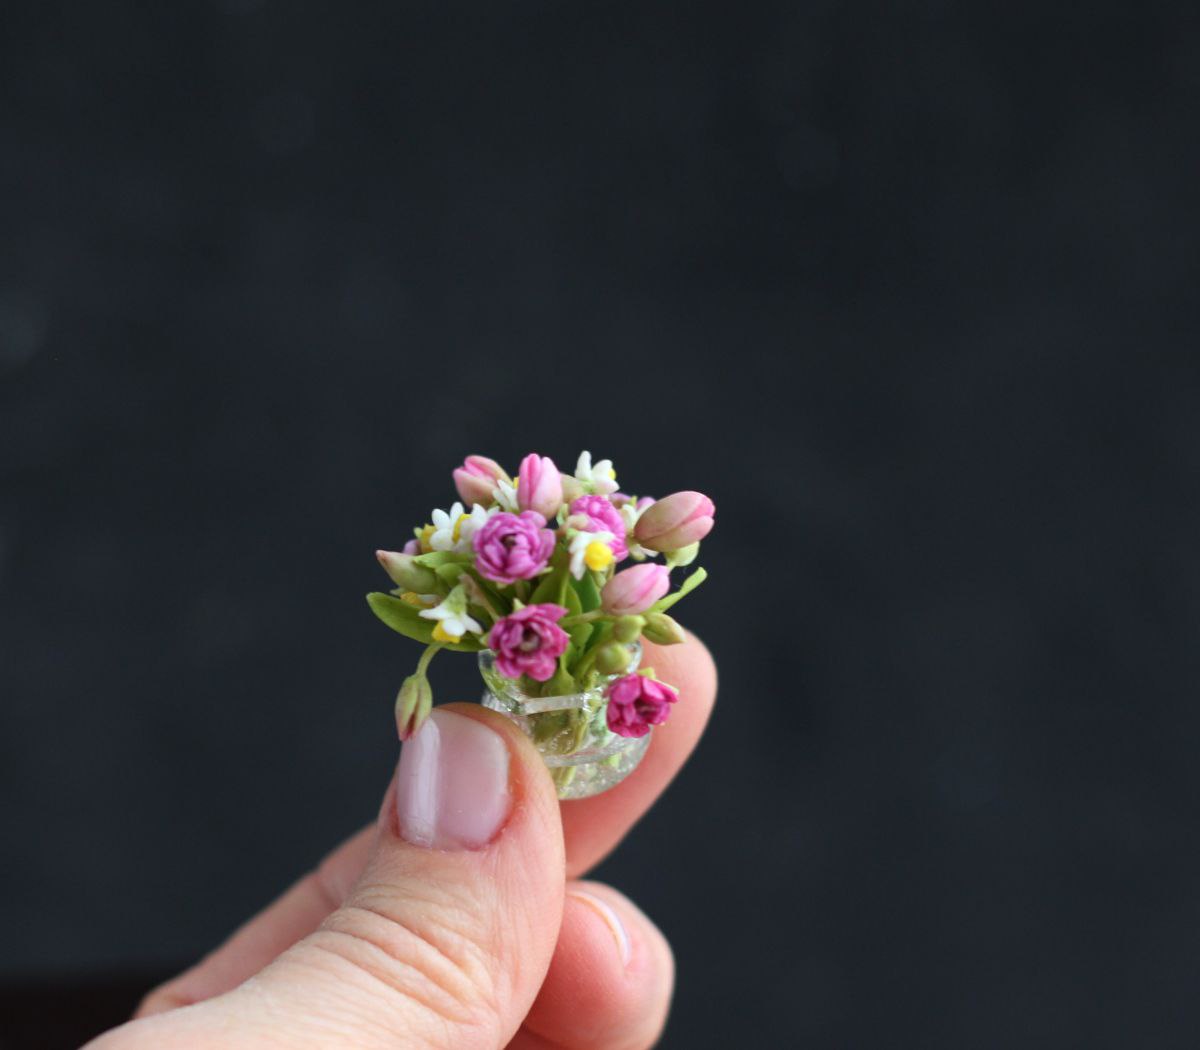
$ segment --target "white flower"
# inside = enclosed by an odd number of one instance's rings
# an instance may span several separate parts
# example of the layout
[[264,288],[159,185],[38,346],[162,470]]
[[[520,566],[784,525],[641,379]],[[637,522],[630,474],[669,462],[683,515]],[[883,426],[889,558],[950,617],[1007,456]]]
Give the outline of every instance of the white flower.
[[514,513],[518,512],[517,491],[516,483],[506,478],[498,478],[492,492],[493,497],[501,510]]
[[459,502],[455,502],[448,512],[436,509],[432,511],[433,531],[428,540],[431,551],[452,551],[460,553],[468,553],[472,550],[471,539],[474,534],[496,510],[489,510],[477,504],[473,505],[470,515],[463,512],[463,505]]
[[474,504],[470,513],[459,520],[458,541],[455,549],[461,553],[469,553],[473,549],[472,542],[474,534],[485,524],[490,517],[499,512],[499,507],[485,508],[478,504]]
[[619,513],[625,526],[626,542],[629,556],[638,561],[654,557],[657,552],[645,548],[638,544],[634,538],[636,523],[642,512],[637,508],[635,500],[631,499],[619,508]]
[[618,490],[618,485],[612,461],[607,459],[601,460],[593,466],[590,452],[585,450],[580,455],[576,466],[575,477],[588,492],[600,495],[607,495]]
[[456,538],[456,527],[464,514],[462,502],[455,502],[448,512],[437,509],[433,510],[431,516],[434,529],[428,540],[430,548],[434,551],[450,551],[455,548]]
[[482,633],[482,626],[470,616],[467,609],[467,599],[464,589],[457,585],[438,606],[418,612],[420,617],[438,621],[433,629],[433,640],[440,642],[457,643],[463,635],[469,632],[478,634]]
[[574,533],[569,542],[570,572],[575,579],[582,579],[586,567],[598,571],[614,561],[610,544],[615,538],[610,531],[582,531]]

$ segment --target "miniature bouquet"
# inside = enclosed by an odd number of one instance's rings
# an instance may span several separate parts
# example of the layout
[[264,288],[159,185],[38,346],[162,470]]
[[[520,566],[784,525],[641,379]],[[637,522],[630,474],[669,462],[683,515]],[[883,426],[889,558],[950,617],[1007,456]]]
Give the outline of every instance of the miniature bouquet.
[[670,570],[692,564],[713,523],[714,503],[700,492],[680,491],[659,500],[621,493],[610,460],[594,463],[586,450],[579,458],[574,475],[561,474],[550,457],[529,454],[513,480],[493,459],[470,455],[452,475],[460,498],[448,511],[433,510],[431,523],[417,527],[402,552],[377,551],[380,563],[396,587],[389,593],[368,594],[369,606],[387,627],[427,645],[413,674],[404,681],[396,701],[397,726],[402,740],[416,732],[429,714],[433,698],[427,672],[432,657],[442,649],[477,653],[485,686],[484,704],[509,716],[532,739],[553,774],[560,798],[581,798],[613,787],[638,764],[648,745],[651,728],[667,720],[678,691],[639,665],[642,637],[663,645],[684,641],[683,629],[666,611],[706,579],[705,570],[696,568],[670,593]]

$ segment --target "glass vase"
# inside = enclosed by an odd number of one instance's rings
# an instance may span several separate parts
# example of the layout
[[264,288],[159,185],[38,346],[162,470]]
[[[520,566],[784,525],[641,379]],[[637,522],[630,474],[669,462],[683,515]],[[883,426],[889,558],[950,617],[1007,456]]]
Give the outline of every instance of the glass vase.
[[[563,800],[585,798],[607,790],[621,781],[639,764],[649,745],[650,734],[640,737],[625,737],[612,733],[607,726],[604,690],[617,675],[600,676],[593,687],[570,695],[542,696],[527,692],[520,681],[503,676],[495,669],[493,652],[486,650],[479,653],[479,669],[487,688],[482,699],[483,705],[508,717],[531,739],[551,772],[559,798]],[[641,654],[640,644],[631,645],[632,660],[622,674],[629,674],[636,670]]]

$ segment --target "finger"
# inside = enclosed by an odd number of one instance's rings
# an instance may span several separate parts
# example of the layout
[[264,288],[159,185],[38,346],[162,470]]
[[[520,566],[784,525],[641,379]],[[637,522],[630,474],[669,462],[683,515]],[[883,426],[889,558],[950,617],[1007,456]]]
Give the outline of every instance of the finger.
[[[665,647],[646,644],[646,664],[681,691],[669,722],[656,728],[643,763],[620,785],[601,795],[564,804],[562,810],[568,876],[582,875],[613,849],[671,781],[695,747],[712,710],[716,691],[716,669],[706,647],[692,634],[683,645]],[[201,1001],[230,990],[270,963],[279,953],[314,930],[337,905],[362,871],[375,830],[372,825],[342,845],[310,873],[197,965],[148,994],[135,1016],[142,1016]]]
[[326,857],[318,867],[298,881],[279,898],[240,928],[225,942],[185,972],[152,990],[142,1001],[134,1016],[141,1017],[203,1001],[230,990],[264,967],[285,950],[315,930],[344,900],[364,869],[376,836],[376,827],[371,825],[352,836]]
[[670,718],[665,724],[655,727],[648,750],[640,765],[622,782],[607,792],[585,799],[563,803],[562,814],[569,877],[579,877],[591,868],[613,849],[666,788],[693,751],[711,714],[717,690],[717,671],[707,648],[691,633],[683,644],[664,647],[646,643],[646,664],[653,667],[660,678],[679,689],[679,700],[673,705]]
[[622,894],[603,884],[591,882],[568,883],[559,938],[547,976],[521,1031],[508,1050],[641,1050],[654,1045],[663,1030],[673,988],[674,964],[669,944],[652,922]]
[[206,1002],[131,1022],[95,1045],[117,1047],[188,1045],[219,1033],[224,1045],[342,1048],[411,1045],[438,1050],[492,1050],[509,1042],[532,1004],[549,965],[561,921],[564,874],[559,810],[549,775],[532,746],[509,721],[476,705],[452,705],[437,709],[421,731],[403,747],[399,769],[381,809],[376,842],[363,874],[344,901],[314,932],[285,951],[263,971],[230,992]]

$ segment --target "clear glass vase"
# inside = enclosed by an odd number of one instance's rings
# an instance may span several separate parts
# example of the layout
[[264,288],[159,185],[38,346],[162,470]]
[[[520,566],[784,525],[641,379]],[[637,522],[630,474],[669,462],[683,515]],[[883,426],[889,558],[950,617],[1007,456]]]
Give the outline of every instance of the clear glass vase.
[[[493,652],[486,650],[479,653],[479,668],[487,689],[482,699],[483,705],[507,716],[532,740],[553,775],[559,799],[578,799],[598,794],[616,785],[638,765],[649,745],[650,734],[640,737],[625,737],[610,732],[606,720],[604,690],[616,676],[602,676],[592,688],[575,694],[559,696],[536,696],[526,692],[519,681],[503,676],[495,669]],[[621,674],[633,673],[640,659],[641,647],[635,643],[630,664]]]

